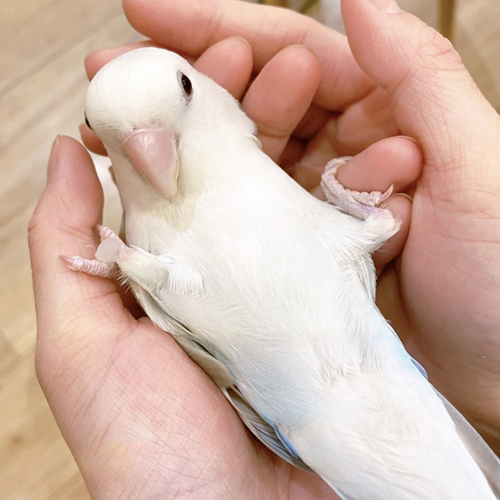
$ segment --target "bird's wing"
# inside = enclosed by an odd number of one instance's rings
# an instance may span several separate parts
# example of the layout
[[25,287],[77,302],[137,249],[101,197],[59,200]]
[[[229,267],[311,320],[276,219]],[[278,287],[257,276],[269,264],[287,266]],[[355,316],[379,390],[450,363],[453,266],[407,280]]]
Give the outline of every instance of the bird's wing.
[[293,449],[282,437],[275,427],[263,419],[248,402],[239,391],[235,385],[223,392],[237,412],[242,420],[253,434],[272,451],[287,462],[306,471],[313,472],[300,458]]
[[274,426],[263,418],[248,402],[236,386],[233,376],[225,365],[215,357],[215,353],[211,352],[214,348],[202,345],[195,337],[187,326],[160,307],[156,298],[148,291],[141,287],[131,287],[151,320],[161,328],[169,332],[193,360],[208,374],[223,393],[238,413],[243,422],[256,437],[271,450],[287,462],[306,471],[312,472],[310,468],[294,453],[293,448],[287,444],[286,440],[282,439]]
[[500,499],[500,461],[485,441],[465,418],[446,398],[436,391],[436,393],[442,402],[453,421],[456,427],[456,430],[463,443],[487,479],[497,499]]

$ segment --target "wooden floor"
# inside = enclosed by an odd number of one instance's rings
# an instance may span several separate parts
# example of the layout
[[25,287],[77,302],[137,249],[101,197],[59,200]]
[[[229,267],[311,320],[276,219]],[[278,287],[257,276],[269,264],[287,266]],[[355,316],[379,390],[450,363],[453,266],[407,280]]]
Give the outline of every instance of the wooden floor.
[[[45,182],[45,167],[52,140],[56,134],[67,134],[78,137],[77,127],[82,120],[82,105],[86,84],[82,63],[85,54],[93,48],[117,45],[139,39],[138,35],[129,28],[122,14],[119,0],[2,0],[0,23],[0,152],[0,260],[0,273],[2,280],[0,307],[0,497],[7,500],[89,500],[88,494],[71,456],[55,424],[36,381],[33,362],[35,338],[35,321],[25,229]],[[500,110],[500,2],[496,0],[460,0],[458,4],[455,44],[483,92],[496,108]],[[401,0],[400,5],[435,25],[436,20],[437,0]],[[107,217],[116,218],[116,196]],[[100,169],[104,172],[106,163],[100,160]]]

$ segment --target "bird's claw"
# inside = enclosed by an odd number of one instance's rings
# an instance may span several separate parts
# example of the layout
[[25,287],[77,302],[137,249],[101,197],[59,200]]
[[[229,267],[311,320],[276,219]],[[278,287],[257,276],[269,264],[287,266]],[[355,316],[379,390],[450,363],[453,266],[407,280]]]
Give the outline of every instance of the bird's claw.
[[321,184],[322,189],[328,202],[338,207],[341,211],[364,220],[371,214],[378,213],[385,210],[379,206],[386,201],[393,193],[393,185],[390,186],[388,190],[383,193],[379,191],[364,192],[354,191],[346,188],[335,178],[340,167],[348,161],[351,157],[345,156],[334,159],[328,162],[322,175]]
[[116,263],[112,262],[105,262],[95,259],[85,259],[79,256],[72,256],[72,257],[61,255],[59,257],[66,263],[69,269],[102,278],[111,278],[115,276],[117,269]]
[[109,238],[114,238],[121,241],[120,237],[111,229],[108,227],[99,224],[98,226],[97,224],[97,229],[99,233],[101,240],[102,241]]
[[99,225],[97,227],[101,240],[101,242],[95,253],[95,259],[85,259],[79,256],[59,256],[68,266],[72,270],[85,273],[94,276],[105,278],[111,278],[116,275],[118,267],[116,261],[119,256],[123,256],[130,250],[114,231],[105,226]]

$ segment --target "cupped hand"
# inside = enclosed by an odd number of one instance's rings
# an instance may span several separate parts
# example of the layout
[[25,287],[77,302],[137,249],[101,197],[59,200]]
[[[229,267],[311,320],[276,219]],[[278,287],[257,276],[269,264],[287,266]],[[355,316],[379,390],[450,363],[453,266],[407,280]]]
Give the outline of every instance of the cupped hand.
[[[393,199],[393,211],[405,221],[412,221],[401,257],[393,261],[406,237],[404,228],[398,240],[382,248],[375,257],[380,268],[391,261],[378,286],[378,300],[385,315],[391,320],[412,354],[424,364],[433,383],[456,405],[500,454],[500,307],[500,119],[473,82],[449,41],[408,13],[401,12],[394,0],[349,0],[342,3],[348,41],[314,21],[287,11],[225,0],[151,0],[124,0],[125,13],[134,27],[157,43],[195,58],[217,42],[233,35],[243,36],[253,48],[254,85],[274,68],[284,76],[275,86],[269,78],[263,102],[284,101],[277,109],[292,108],[284,80],[291,87],[311,82],[311,73],[293,64],[293,56],[287,67],[274,65],[283,55],[282,49],[300,43],[313,51],[321,71],[315,93],[298,125],[286,120],[287,113],[273,115],[273,107],[247,107],[248,113],[261,127],[265,147],[271,135],[269,152],[308,189],[315,185],[326,160],[334,156],[360,153],[339,172],[339,180],[350,189],[384,191],[390,183],[414,196],[412,205],[401,197]],[[394,136],[401,133],[414,139],[423,151],[423,173],[414,183],[422,164],[412,141]],[[89,71],[95,71],[99,57],[89,59]]]
[[[244,110],[257,122],[264,149],[309,190],[317,184],[322,167],[333,156],[356,154],[338,175],[347,188],[385,190],[390,184],[415,196],[413,206],[406,197],[394,197],[391,209],[407,223],[400,236],[376,255],[380,269],[387,265],[377,292],[384,310],[412,350],[429,371],[432,381],[468,415],[493,444],[498,443],[500,404],[498,398],[500,348],[494,304],[500,279],[495,201],[500,182],[495,172],[500,134],[498,120],[479,93],[445,40],[406,14],[390,14],[372,7],[367,0],[344,2],[345,20],[356,63],[344,38],[308,19],[287,11],[224,0],[125,0],[124,6],[131,24],[162,46],[178,51],[241,100]],[[93,498],[276,498],[299,499],[338,498],[316,477],[292,468],[255,443],[211,381],[192,363],[170,337],[157,330],[147,319],[136,320],[124,306],[115,283],[69,272],[57,254],[92,256],[98,240],[93,229],[101,221],[102,193],[89,156],[75,141],[61,137],[53,147],[46,190],[29,227],[38,322],[37,368],[41,382],[62,431],[80,467]],[[130,47],[95,53],[86,62],[91,76],[102,64]],[[402,133],[417,140],[425,154],[424,175],[417,181],[422,159],[414,140],[396,136]],[[84,129],[85,142],[96,151],[102,146]],[[401,258],[392,264],[408,234],[410,210],[413,222]]]
[[90,157],[80,144],[68,137],[59,137],[54,144],[49,165],[47,186],[30,224],[29,235],[36,303],[38,335],[36,355],[37,373],[54,415],[83,475],[92,498],[98,500],[196,498],[205,499],[338,499],[318,477],[289,466],[252,437],[222,394],[200,368],[195,365],[169,335],[155,327],[147,318],[135,319],[123,305],[117,283],[73,272],[56,256],[82,253],[92,258],[98,241],[94,229],[102,220],[103,194]]
[[[265,152],[278,163],[305,188],[320,196],[319,182],[326,163],[337,156],[355,155],[348,173],[340,172],[339,181],[346,183],[354,179],[356,190],[376,189],[386,191],[392,184],[395,193],[403,193],[411,188],[420,172],[422,160],[418,146],[410,138],[397,136],[399,129],[392,116],[391,104],[386,93],[375,87],[354,64],[344,37],[304,17],[291,12],[269,9],[270,13],[283,14],[294,27],[302,22],[324,31],[336,52],[343,53],[343,60],[338,56],[338,72],[343,71],[342,63],[352,65],[352,71],[336,82],[332,81],[327,93],[322,90],[323,70],[313,51],[304,45],[293,45],[283,48],[270,46],[267,58],[259,63],[259,56],[249,42],[240,37],[217,40],[199,55],[195,50],[187,54],[182,47],[172,47],[189,59],[197,69],[211,77],[241,101],[242,108],[257,125],[259,139]],[[406,197],[394,196],[387,205],[402,222],[402,228],[375,257],[378,272],[399,253],[408,233],[411,202]],[[105,63],[125,52],[154,42],[144,42],[123,47],[96,51],[88,56],[85,63],[90,80]],[[105,154],[104,146],[86,125],[81,126],[83,142],[94,152]],[[268,8],[253,10],[255,6],[249,5],[255,16],[263,16]],[[239,17],[246,13],[237,10],[235,14]],[[227,3],[228,13],[234,7]],[[242,10],[249,6],[243,3]],[[155,40],[155,45],[163,46]],[[353,85],[359,88],[352,90]]]

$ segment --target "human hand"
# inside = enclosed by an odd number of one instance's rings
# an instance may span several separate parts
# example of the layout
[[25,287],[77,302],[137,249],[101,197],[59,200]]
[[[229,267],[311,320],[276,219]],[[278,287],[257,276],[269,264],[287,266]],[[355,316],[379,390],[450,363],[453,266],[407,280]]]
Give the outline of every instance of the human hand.
[[414,190],[410,231],[401,257],[384,276],[379,286],[380,305],[411,353],[425,366],[433,383],[480,431],[496,452],[500,454],[500,319],[500,283],[500,118],[479,91],[450,43],[415,18],[399,11],[394,2],[376,0],[380,4],[387,5],[392,14],[360,1],[343,3],[350,44],[357,61],[366,73],[390,95],[396,120],[402,132],[416,139],[422,148],[424,159],[423,172]]
[[[355,63],[344,36],[294,12],[237,2],[226,4],[230,19],[238,24],[233,35],[241,31],[250,41],[251,45],[241,37],[223,38],[224,33],[215,32],[213,44],[198,41],[199,27],[192,27],[187,15],[180,24],[194,30],[186,36],[173,36],[173,41],[191,40],[183,45],[170,45],[170,40],[164,38],[117,48],[96,51],[87,57],[86,68],[90,80],[106,62],[129,50],[153,44],[178,51],[200,71],[208,75],[241,101],[242,108],[257,125],[259,138],[266,153],[277,162],[305,188],[320,196],[319,182],[326,163],[334,157],[358,154],[351,162],[359,190],[367,190],[376,181],[385,192],[392,184],[396,193],[405,192],[417,178],[421,168],[421,154],[415,142],[406,137],[393,137],[400,131],[392,116],[391,104],[386,93],[376,88]],[[408,233],[411,204],[407,198],[394,196],[387,205],[402,222],[402,228],[375,257],[378,272],[399,253]],[[335,56],[322,54],[328,63],[321,66],[312,51],[303,45],[282,46],[287,25],[298,32],[306,27],[317,40],[317,48],[327,43]],[[183,16],[186,6],[179,4],[179,13],[175,9],[175,2],[159,2],[157,7],[173,8],[175,12],[156,13],[162,21],[153,27],[158,18],[144,20],[145,25],[161,34],[171,28],[167,20]],[[81,125],[82,138],[87,147],[97,153],[106,154],[104,146],[86,125]],[[137,8],[137,17],[143,16],[149,8],[125,2],[125,8]],[[247,27],[258,23],[260,18],[266,20],[261,32],[254,33]],[[207,11],[202,16],[208,21],[214,13],[213,4],[202,4]],[[350,169],[347,176],[341,172],[339,179],[345,183],[352,177]],[[273,30],[276,25],[283,26],[283,33]],[[202,32],[210,33],[210,26],[203,26]],[[325,68],[331,80],[325,83]],[[265,52],[259,53],[261,44]],[[133,23],[136,17],[130,14]]]
[[[125,309],[116,284],[68,273],[63,263],[53,258],[58,254],[93,254],[97,238],[92,230],[100,221],[102,210],[102,194],[89,157],[77,143],[67,138],[60,138],[54,147],[49,166],[49,182],[30,227],[39,337],[37,352],[37,368],[42,386],[63,432],[81,470],[93,498],[135,498],[197,496],[204,498],[301,498],[337,498],[320,478],[290,467],[254,440],[210,380],[190,361],[169,336],[155,328],[144,318],[138,321]],[[251,57],[248,45],[238,40],[230,40],[214,47],[196,62],[200,70],[204,64],[209,68],[225,54],[234,57],[235,46]],[[240,78],[240,88],[246,86],[250,73],[228,71],[229,81],[222,82],[236,94],[238,82],[230,81],[234,74]],[[303,55],[303,65],[314,67],[315,61],[309,51],[299,47],[296,54]],[[310,100],[316,89],[304,81]]]
[[[37,364],[41,382],[56,417],[87,482],[93,498],[199,496],[205,498],[262,498],[269,494],[272,498],[336,498],[317,478],[289,467],[251,440],[233,412],[207,378],[164,333],[158,331],[146,320],[137,321],[124,309],[114,284],[71,273],[54,257],[57,253],[82,254],[85,246],[96,246],[96,235],[90,230],[100,221],[102,195],[89,158],[76,143],[62,137],[51,160],[48,186],[31,224],[30,232],[39,330]],[[284,44],[299,42],[306,32],[316,46],[326,36],[325,48],[314,47],[322,69],[311,112],[308,105],[301,111],[314,116],[313,123],[328,107],[329,86],[325,75],[337,74],[331,109],[345,110],[338,120],[327,113],[330,126],[310,138],[317,155],[316,160],[301,165],[302,149],[292,142],[282,160],[289,165],[297,159],[295,176],[307,184],[330,156],[358,152],[349,142],[350,134],[338,134],[346,124],[359,125],[364,131],[353,142],[364,147],[398,132],[398,122],[407,134],[414,130],[403,120],[406,101],[395,99],[395,120],[390,112],[375,113],[377,107],[390,102],[357,67],[340,39],[307,19],[279,10],[281,33],[271,30],[277,19],[266,16],[260,32],[254,25],[261,17],[260,10],[233,9],[235,2],[222,3],[226,20],[212,31],[199,22],[216,7],[214,1],[199,2],[163,2],[164,31],[180,42],[179,31],[194,43],[193,57],[200,55],[212,42],[242,31],[254,48],[256,71],[264,72],[264,65]],[[346,165],[339,179],[353,189],[383,189],[401,174],[400,190],[405,189],[418,173],[420,159],[410,140],[393,139],[387,148],[397,159],[399,147],[393,141],[405,141],[412,169],[395,172],[396,160],[386,167],[379,143]],[[404,265],[413,238],[413,228],[401,262],[401,273],[389,272],[378,291],[401,326],[411,318],[393,298],[395,286],[412,268]],[[265,150],[275,155],[272,145],[285,145],[292,128],[265,129],[272,112],[259,121]],[[131,22],[138,24],[133,14],[154,18],[157,31],[159,2],[150,2],[140,10],[138,0],[124,2]],[[295,60],[296,52],[287,62],[274,65],[275,73],[261,79],[261,91],[276,92],[271,82]],[[451,342],[451,346],[460,347],[461,338],[449,340],[452,330],[438,331],[433,343]],[[404,291],[406,300],[413,296],[418,300],[426,291],[416,286]],[[409,338],[417,339],[429,333],[419,328],[404,330]],[[419,182],[414,193],[416,202],[431,188]],[[447,378],[430,367],[423,358],[436,383]],[[293,112],[292,102],[285,101],[281,117]],[[103,53],[88,60],[90,69],[98,65]],[[383,26],[382,14],[371,13],[373,21]],[[346,22],[353,22],[353,7],[347,7]],[[434,262],[446,261],[446,254],[436,253]],[[196,40],[195,33],[208,33],[205,41]],[[414,133],[423,145],[427,135]],[[307,79],[316,71],[311,61]],[[278,96],[288,97],[281,87],[277,89]],[[226,76],[230,81],[236,74],[227,70]],[[416,29],[400,35],[407,37],[420,30]],[[198,6],[198,17],[188,9]],[[156,38],[171,49],[176,46]],[[393,87],[380,81],[391,93]],[[432,326],[433,314],[425,320]],[[426,171],[430,164],[426,150]],[[289,48],[295,51],[308,52],[301,48]],[[258,103],[257,81],[254,95]],[[357,22],[371,23],[361,17]],[[187,53],[187,46],[177,47]],[[194,37],[186,36],[190,28]],[[300,178],[302,168],[307,174]],[[259,42],[262,36],[268,43]]]
[[30,224],[29,233],[38,328],[36,363],[39,380],[61,430],[74,456],[93,500],[166,498],[239,499],[285,498],[294,499],[338,499],[319,477],[291,467],[252,438],[242,422],[219,390],[202,370],[196,366],[170,336],[157,328],[145,317],[137,319],[124,307],[119,285],[110,280],[98,279],[69,271],[57,253],[93,255],[98,244],[94,228],[102,221],[103,193],[89,155],[79,143],[67,137],[60,137],[54,144],[49,165],[47,186]]
[[[497,209],[500,192],[500,119],[478,90],[449,42],[411,15],[400,12],[395,3],[388,0],[357,0],[343,3],[344,20],[354,59],[343,38],[313,21],[290,12],[235,2],[212,0],[201,1],[155,0],[145,4],[140,0],[124,0],[124,9],[132,25],[157,43],[195,58],[216,42],[235,35],[243,36],[252,46],[255,82],[243,99],[243,107],[257,123],[265,150],[307,188],[314,187],[327,160],[335,156],[360,153],[340,170],[338,178],[347,187],[359,190],[385,190],[393,182],[397,191],[409,191],[413,196],[413,204],[400,197],[391,200],[389,208],[406,223],[396,238],[374,256],[379,270],[391,261],[378,286],[378,301],[384,313],[392,322],[412,354],[424,364],[432,381],[468,418],[500,453],[500,347],[498,298],[500,287],[500,228]],[[92,55],[87,62],[90,74],[115,54],[107,51]],[[424,170],[417,183],[421,163],[418,151],[409,140],[393,136],[400,133],[413,137],[420,145],[424,154]],[[232,66],[223,58],[204,67],[215,76]],[[300,42],[314,50],[321,73],[300,47],[288,47]],[[401,257],[394,261],[407,235],[411,210],[412,226]]]
[[[308,187],[315,183],[310,171],[321,167],[329,155],[352,154],[371,146],[341,169],[339,180],[347,187],[360,190],[385,190],[392,181],[400,191],[406,189],[419,170],[419,162],[413,149],[405,159],[410,167],[392,162],[378,148],[390,141],[374,142],[400,132],[415,139],[424,153],[424,171],[412,190],[411,229],[402,255],[383,276],[378,288],[379,303],[412,353],[424,364],[433,382],[476,426],[500,453],[500,347],[498,298],[500,287],[500,227],[497,207],[500,193],[500,119],[480,93],[449,42],[414,17],[400,12],[395,3],[388,0],[343,1],[344,20],[355,62],[334,33],[292,13],[269,10],[265,16],[252,16],[255,7],[234,2],[192,1],[186,5],[178,1],[152,1],[145,10],[140,0],[125,0],[124,5],[131,24],[141,32],[167,47],[196,55],[213,42],[235,34],[243,35],[252,45],[257,72],[281,47],[300,42],[305,43],[314,51],[322,71],[312,107],[299,127],[299,133],[311,123],[310,116],[321,108],[340,111],[339,118],[330,119],[308,145],[309,149],[316,148],[313,157],[307,154],[297,162],[295,176]],[[400,249],[400,241],[377,255],[379,267],[391,260]],[[409,221],[403,205],[399,215]],[[181,38],[180,29],[189,35]]]

